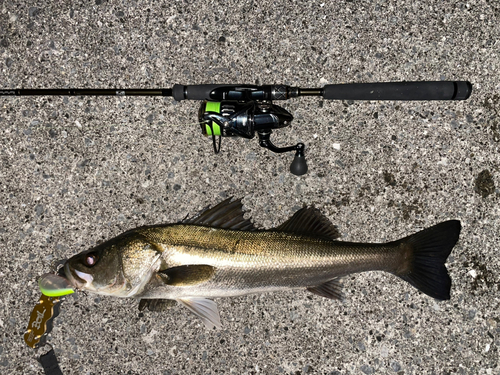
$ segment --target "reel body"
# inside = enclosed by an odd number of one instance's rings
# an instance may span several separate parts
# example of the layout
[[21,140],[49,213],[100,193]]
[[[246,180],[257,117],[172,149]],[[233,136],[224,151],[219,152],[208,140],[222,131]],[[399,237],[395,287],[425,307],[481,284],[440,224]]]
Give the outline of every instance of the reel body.
[[286,127],[291,123],[293,117],[289,112],[282,108],[269,102],[242,102],[226,100],[219,102],[204,101],[201,105],[199,113],[199,119],[203,134],[208,136],[213,135],[225,137],[239,136],[250,139],[255,136],[255,132],[264,131]]
[[251,139],[255,137],[257,131],[260,146],[264,147],[274,152],[279,153],[292,151],[296,150],[296,156],[290,168],[291,173],[301,175],[307,173],[307,166],[304,156],[304,145],[300,143],[294,146],[284,147],[277,147],[270,140],[270,135],[273,129],[279,129],[290,125],[293,117],[288,111],[283,108],[268,101],[248,101],[224,100],[219,102],[209,101],[205,101],[201,104],[199,112],[199,119],[201,126],[202,133],[206,136],[211,136],[215,153],[220,152],[221,137],[240,137]]

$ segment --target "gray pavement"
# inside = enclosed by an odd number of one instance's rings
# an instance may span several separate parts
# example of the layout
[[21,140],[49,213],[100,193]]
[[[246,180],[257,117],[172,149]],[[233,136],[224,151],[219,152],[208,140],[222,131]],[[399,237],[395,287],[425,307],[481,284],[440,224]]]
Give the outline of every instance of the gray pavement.
[[338,226],[344,241],[380,242],[394,240],[447,219],[460,219],[464,230],[447,263],[453,283],[451,300],[439,303],[391,275],[371,271],[345,279],[346,300],[342,303],[299,291],[218,300],[224,329],[210,332],[184,308],[176,307],[167,313],[138,312],[138,301],[80,294],[66,298],[49,339],[66,374],[500,374],[499,250],[500,238],[500,106],[499,59],[500,3],[491,0],[445,1],[184,1],[16,1],[0,1],[0,87],[5,89],[73,87],[122,88],[162,88],[175,84],[228,83],[287,84],[314,88],[333,83],[415,80],[469,80],[475,88],[470,100],[439,102],[364,102],[326,101],[315,98],[294,99],[281,104],[296,117],[292,126],[275,132],[273,139],[279,146],[305,142],[309,173],[299,178],[287,172],[293,155],[277,155],[259,147],[257,140],[223,139],[221,153],[214,156],[210,139],[203,137],[196,122],[199,103],[159,98],[103,97],[36,97],[0,98],[0,284],[0,374],[42,374],[35,351],[25,345],[22,337],[39,294],[36,278],[51,269],[56,260],[70,256],[126,230],[143,225],[175,222],[229,196],[241,197],[257,226],[268,229],[278,225],[304,204],[316,206]]

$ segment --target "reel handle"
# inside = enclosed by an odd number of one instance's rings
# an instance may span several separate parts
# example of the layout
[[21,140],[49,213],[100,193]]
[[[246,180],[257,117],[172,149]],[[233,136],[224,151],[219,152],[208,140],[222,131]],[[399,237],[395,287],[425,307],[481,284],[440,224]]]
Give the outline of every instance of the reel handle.
[[304,153],[304,149],[305,147],[303,143],[299,143],[296,147],[297,147],[295,156],[290,166],[290,172],[295,175],[298,176],[304,175],[308,171],[308,167],[305,158]]
[[303,143],[299,143],[293,146],[283,147],[278,147],[271,142],[270,138],[271,130],[266,131],[261,131],[257,132],[259,138],[259,142],[260,146],[268,149],[273,152],[277,153],[281,153],[293,151],[296,151],[295,157],[290,166],[290,172],[295,175],[299,176],[307,173],[308,169],[304,154],[305,145]]
[[472,86],[470,82],[466,81],[425,81],[421,82],[394,82],[372,83],[335,84],[323,86],[323,96],[325,99],[338,100],[401,100],[405,101],[424,100],[466,100],[470,95],[472,91]]

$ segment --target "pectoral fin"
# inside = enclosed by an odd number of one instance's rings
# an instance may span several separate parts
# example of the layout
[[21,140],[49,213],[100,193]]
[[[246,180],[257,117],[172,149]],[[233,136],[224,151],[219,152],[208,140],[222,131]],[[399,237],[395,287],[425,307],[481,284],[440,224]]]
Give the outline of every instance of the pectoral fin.
[[175,286],[191,286],[196,285],[202,283],[211,279],[215,271],[215,267],[208,265],[186,265],[184,266],[172,267],[158,272],[158,274],[161,278],[164,283],[168,285]]
[[166,311],[172,307],[176,304],[176,300],[164,299],[141,299],[139,305],[139,310],[142,311],[147,308],[148,310],[153,311],[159,312],[160,311]]
[[178,299],[177,301],[186,307],[201,319],[205,325],[209,329],[213,329],[214,327],[220,329],[221,327],[221,323],[219,313],[217,308],[217,304],[213,301],[208,299],[202,298],[186,298]]
[[331,299],[343,300],[342,287],[341,279],[335,278],[327,282],[314,287],[308,287],[307,289],[308,291],[317,295]]

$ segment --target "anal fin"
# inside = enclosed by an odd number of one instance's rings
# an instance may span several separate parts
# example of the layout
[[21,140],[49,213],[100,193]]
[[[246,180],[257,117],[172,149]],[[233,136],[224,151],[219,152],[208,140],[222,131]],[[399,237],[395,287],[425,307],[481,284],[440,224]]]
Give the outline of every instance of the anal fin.
[[193,298],[184,298],[176,300],[183,305],[200,318],[208,329],[212,329],[215,328],[220,329],[222,325],[221,326],[220,316],[218,310],[217,305],[214,301],[204,298],[191,297]]
[[335,278],[317,286],[305,288],[310,292],[320,296],[325,297],[330,299],[343,300],[342,283],[340,278]]

